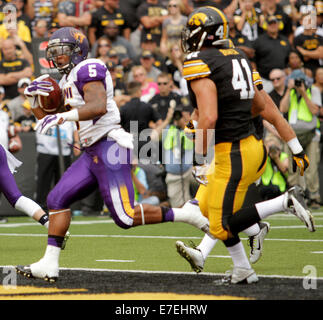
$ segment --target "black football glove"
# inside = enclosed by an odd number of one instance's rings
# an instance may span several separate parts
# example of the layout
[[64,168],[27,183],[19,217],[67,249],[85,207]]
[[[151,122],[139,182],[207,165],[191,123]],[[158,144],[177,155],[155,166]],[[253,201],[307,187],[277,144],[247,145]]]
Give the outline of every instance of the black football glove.
[[293,172],[296,172],[297,166],[300,170],[300,175],[302,176],[304,175],[304,171],[308,168],[309,164],[309,160],[307,156],[303,150],[302,152],[301,152],[297,154],[293,155]]

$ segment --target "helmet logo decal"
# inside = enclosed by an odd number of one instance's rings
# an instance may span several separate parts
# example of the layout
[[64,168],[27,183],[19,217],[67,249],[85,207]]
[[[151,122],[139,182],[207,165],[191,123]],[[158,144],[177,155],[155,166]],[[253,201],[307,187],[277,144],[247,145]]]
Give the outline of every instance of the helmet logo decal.
[[204,13],[199,12],[199,13],[194,14],[190,19],[188,23],[190,25],[200,26],[201,24],[205,24],[205,22],[206,22],[208,18],[206,14]]
[[82,43],[85,38],[85,35],[81,33],[81,32],[76,29],[71,29],[71,31],[70,31],[72,36],[73,36],[74,39],[80,43]]

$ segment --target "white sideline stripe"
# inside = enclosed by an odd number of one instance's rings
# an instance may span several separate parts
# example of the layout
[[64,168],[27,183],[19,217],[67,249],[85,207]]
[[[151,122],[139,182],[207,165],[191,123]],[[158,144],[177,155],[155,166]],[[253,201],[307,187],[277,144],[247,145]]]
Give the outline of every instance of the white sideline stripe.
[[[125,235],[77,235],[71,234],[71,238],[130,238],[151,239],[202,239],[202,237],[190,237],[168,236],[147,236]],[[323,242],[323,239],[288,239],[270,238],[266,238],[266,241],[277,241],[298,242]],[[6,233],[0,233],[0,236],[7,236],[28,237],[47,237],[47,234],[28,234]],[[248,240],[248,238],[239,238],[242,240]]]
[[231,258],[231,256],[225,255],[209,255],[208,258]]
[[135,260],[123,260],[107,259],[102,259],[100,260],[95,260],[98,262],[135,262]]
[[314,251],[310,253],[319,254],[323,254],[323,251]]
[[[184,274],[188,275],[190,274],[195,276],[196,277],[197,276],[195,272],[191,272],[169,271],[160,271],[138,270],[126,270],[114,269],[92,268],[68,268],[60,267],[60,270],[81,271],[104,272],[110,272],[131,273],[135,273],[158,274]],[[261,275],[257,274],[258,277],[267,278],[273,278],[296,279],[303,279],[308,276],[305,275],[303,276],[297,276],[275,275]],[[222,273],[202,272],[204,273],[198,273],[198,277],[204,276],[221,276],[225,275]],[[11,265],[0,265],[0,268],[15,268],[15,266]],[[315,279],[319,280],[323,280],[323,277],[318,277]]]
[[[40,226],[40,224],[39,223],[35,221],[36,222],[18,223],[10,223],[0,224],[0,228],[4,227],[5,228],[26,227],[24,226]],[[99,220],[83,221],[77,221],[71,222],[71,225],[81,225],[100,224],[110,224],[115,222],[111,219],[112,220],[105,220],[97,221]]]

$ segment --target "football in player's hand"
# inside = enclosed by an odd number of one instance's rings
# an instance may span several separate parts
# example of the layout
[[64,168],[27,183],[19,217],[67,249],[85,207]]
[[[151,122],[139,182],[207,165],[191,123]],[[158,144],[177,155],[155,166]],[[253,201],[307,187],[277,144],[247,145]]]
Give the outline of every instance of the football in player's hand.
[[53,78],[49,77],[42,80],[51,82],[54,89],[50,92],[48,96],[43,96],[39,95],[39,104],[43,111],[48,114],[53,114],[59,112],[59,110],[62,104],[62,97],[61,90],[57,82]]

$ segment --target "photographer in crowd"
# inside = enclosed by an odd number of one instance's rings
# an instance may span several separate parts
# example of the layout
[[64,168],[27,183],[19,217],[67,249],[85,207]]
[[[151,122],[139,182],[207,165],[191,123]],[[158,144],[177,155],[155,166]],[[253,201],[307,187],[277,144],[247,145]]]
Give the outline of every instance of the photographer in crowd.
[[195,182],[192,175],[192,163],[194,146],[192,141],[187,138],[184,132],[185,125],[188,122],[190,113],[181,104],[175,108],[172,121],[165,131],[163,131],[163,148],[166,176],[167,192],[170,204],[173,207],[181,207],[184,203],[192,198],[190,191],[191,184]]
[[289,161],[288,154],[282,151],[282,144],[280,140],[272,134],[268,134],[264,142],[268,153],[266,168],[264,173],[261,178],[261,181],[259,187],[259,192],[261,196],[262,200],[267,200],[272,199],[282,194],[286,191],[288,184],[287,179],[288,173]]
[[[294,130],[303,148],[308,156],[310,164],[309,168],[305,173],[305,186],[304,181],[296,172],[293,172],[292,163],[290,161],[288,181],[290,186],[299,185],[308,190],[309,205],[312,209],[316,209],[320,207],[319,177],[318,166],[319,160],[320,123],[318,119],[319,109],[321,106],[321,97],[318,88],[312,86],[308,87],[305,82],[306,76],[301,70],[294,70],[292,73],[288,82],[288,87],[286,92],[280,103],[280,111],[283,113],[288,113],[288,121]],[[292,156],[289,154],[290,160]]]

